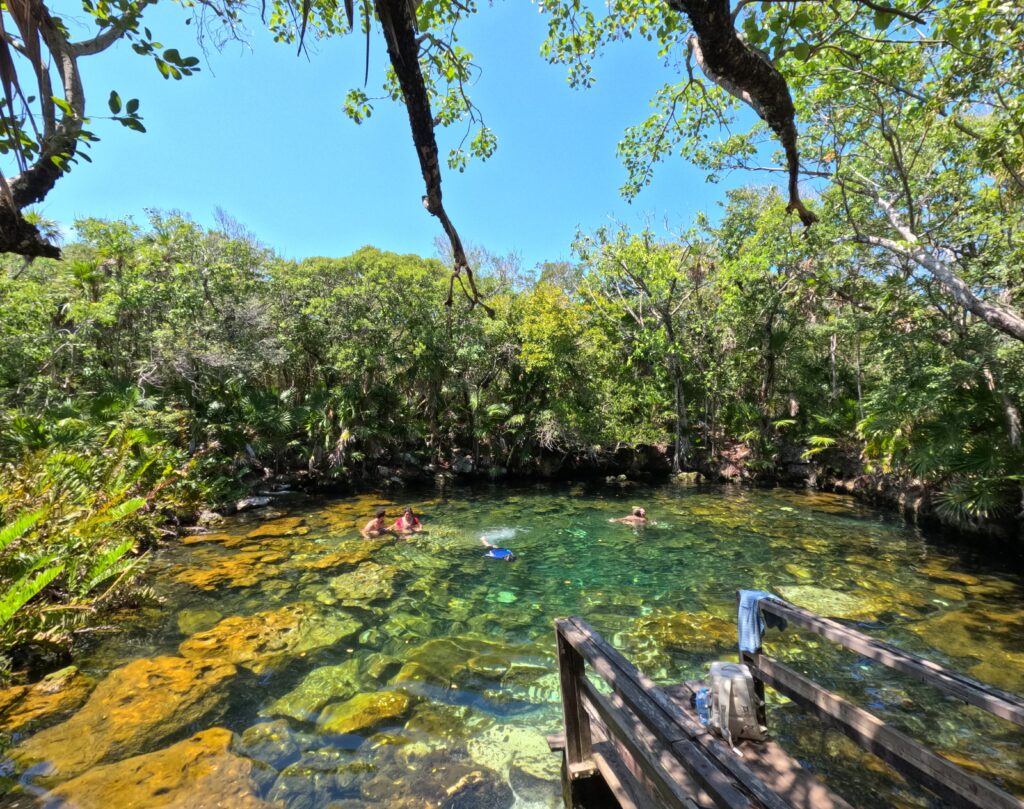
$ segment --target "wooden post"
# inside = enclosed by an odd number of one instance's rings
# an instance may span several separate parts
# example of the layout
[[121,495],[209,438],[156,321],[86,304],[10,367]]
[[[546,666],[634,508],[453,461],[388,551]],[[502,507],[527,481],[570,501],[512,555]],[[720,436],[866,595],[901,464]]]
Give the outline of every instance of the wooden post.
[[[756,711],[757,719],[760,725],[767,728],[767,715],[766,708],[765,687],[764,683],[760,678],[754,664],[754,658],[750,653],[740,650],[740,661],[750,669],[754,683],[754,690],[757,702],[755,707]],[[736,590],[737,614],[737,632],[738,630],[740,595],[740,590]],[[760,654],[762,650],[760,644],[754,654]]]
[[579,686],[580,679],[584,677],[584,659],[566,640],[561,630],[564,619],[555,619],[557,656],[560,680],[565,734],[565,754],[568,773],[570,780],[592,774],[594,770],[591,754],[592,745],[590,719],[584,707]]

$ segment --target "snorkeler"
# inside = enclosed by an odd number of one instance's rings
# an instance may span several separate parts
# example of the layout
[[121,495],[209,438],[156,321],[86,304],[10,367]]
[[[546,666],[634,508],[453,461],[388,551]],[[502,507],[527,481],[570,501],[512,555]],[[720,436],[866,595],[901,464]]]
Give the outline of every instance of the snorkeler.
[[484,535],[480,539],[481,543],[488,549],[484,556],[508,562],[515,561],[516,557],[512,551],[508,549],[496,546],[490,543]]
[[633,526],[637,526],[651,524],[656,524],[655,522],[647,519],[645,508],[639,507],[634,507],[631,514],[627,516],[619,518],[611,518],[608,522],[627,524]]
[[406,507],[402,516],[398,517],[393,526],[393,530],[400,534],[405,535],[422,531],[422,525],[419,519],[414,513],[411,507]]
[[361,535],[366,539],[378,538],[385,534],[389,534],[393,533],[392,529],[387,526],[385,519],[386,513],[385,509],[378,509],[375,514],[375,517],[368,522],[361,531]]

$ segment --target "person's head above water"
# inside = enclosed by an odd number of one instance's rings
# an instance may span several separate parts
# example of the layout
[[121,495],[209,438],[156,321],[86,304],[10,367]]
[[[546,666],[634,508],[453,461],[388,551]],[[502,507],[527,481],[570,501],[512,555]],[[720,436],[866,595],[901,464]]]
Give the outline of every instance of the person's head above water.
[[382,519],[384,518],[386,514],[386,510],[382,508],[381,508],[376,511],[375,516],[378,519]]
[[491,558],[509,562],[517,560],[515,554],[510,550],[505,548],[491,547],[486,553],[485,555]]
[[410,507],[406,507],[403,512],[403,516],[409,517],[413,517],[414,515],[413,509]]
[[640,507],[634,507],[632,511],[633,517],[646,518],[646,512],[644,508]]

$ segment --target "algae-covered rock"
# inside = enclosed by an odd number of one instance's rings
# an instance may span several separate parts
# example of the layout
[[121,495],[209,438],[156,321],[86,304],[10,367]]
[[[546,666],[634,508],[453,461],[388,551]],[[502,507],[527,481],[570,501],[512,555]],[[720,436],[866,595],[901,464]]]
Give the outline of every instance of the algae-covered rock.
[[318,730],[322,733],[348,734],[367,730],[385,722],[397,720],[404,716],[413,701],[408,695],[400,691],[381,691],[361,694],[345,702],[327,706],[317,720]]
[[443,809],[508,809],[515,804],[515,796],[510,786],[494,773],[475,771],[465,775],[447,789],[447,798],[443,805]]
[[224,587],[247,587],[256,585],[273,573],[271,566],[288,558],[287,552],[282,550],[270,550],[258,548],[247,549],[219,558],[208,566],[187,569],[177,574],[176,580],[207,590],[215,590]]
[[1001,688],[1019,692],[1024,691],[1024,648],[1019,629],[1024,622],[1024,610],[1012,610],[1002,611],[976,608],[951,610],[908,625],[909,629],[931,646],[952,657],[972,659],[978,661],[968,669],[971,676]]
[[[362,671],[364,676],[375,681],[381,681],[387,678],[391,674],[401,667],[401,661],[396,657],[378,652],[373,652],[364,658],[362,664]],[[360,640],[362,643],[362,636]]]
[[470,660],[474,661],[478,673],[489,672],[491,676],[498,677],[510,668],[518,658],[534,659],[534,647],[530,646],[509,644],[473,635],[464,635],[453,637],[431,639],[409,650],[405,655],[406,663],[392,681],[397,683],[408,680],[417,681],[428,681],[444,685],[451,684],[470,669]]
[[415,734],[425,734],[436,747],[450,748],[457,742],[463,742],[472,735],[479,733],[494,724],[494,719],[488,715],[474,711],[471,707],[428,701],[423,701],[415,707],[405,726],[407,732]]
[[389,565],[382,565],[375,562],[366,562],[353,571],[331,578],[328,583],[341,604],[345,606],[364,606],[371,602],[391,597],[394,590],[393,583],[399,568]]
[[232,746],[235,752],[264,763],[275,770],[279,770],[296,761],[300,754],[300,746],[285,719],[270,722],[261,722],[246,729]]
[[388,753],[396,748],[382,748],[376,760],[376,772],[360,783],[361,795],[369,806],[393,809],[510,809],[514,801],[514,795],[500,774],[462,759],[457,752],[442,750],[417,751],[415,744],[398,747],[397,752],[389,757]]
[[176,657],[158,657],[137,660],[111,672],[93,691],[85,705],[67,721],[37,733],[12,751],[12,756],[21,764],[49,762],[48,778],[63,779],[76,775],[98,764],[120,760],[152,749],[165,739],[206,716],[221,706],[229,684],[236,674],[235,666],[222,660],[199,661]]
[[247,538],[252,539],[270,537],[301,536],[309,533],[309,528],[304,525],[305,521],[303,517],[291,517],[273,520],[265,523],[248,533]]
[[54,718],[78,708],[87,698],[95,683],[92,679],[83,674],[73,665],[48,675],[36,683],[26,686],[16,686],[0,691],[0,731],[19,732],[50,722]]
[[286,716],[301,721],[313,721],[322,707],[333,700],[346,699],[357,693],[360,689],[359,661],[354,658],[337,665],[320,667],[309,673],[296,688],[278,699],[259,713],[269,716]]
[[235,535],[224,532],[217,532],[215,533],[199,533],[182,536],[180,540],[182,544],[189,545],[199,544],[208,542],[213,543],[225,542],[236,538]]
[[317,809],[337,806],[331,799],[359,797],[357,779],[366,769],[365,763],[352,759],[350,754],[334,749],[323,749],[304,754],[299,760],[281,771],[272,787],[268,790],[267,797],[275,806],[290,809]]
[[360,540],[344,543],[339,548],[324,556],[306,562],[303,566],[310,570],[332,571],[361,564],[369,559],[374,554],[375,546]]
[[228,752],[233,735],[224,728],[211,728],[160,751],[137,756],[115,763],[97,767],[59,786],[47,796],[55,803],[79,809],[109,809],[113,807],[145,807],[149,809],[271,809],[271,805],[259,798],[257,783],[253,776],[256,763]]
[[734,622],[726,621],[707,612],[661,612],[637,618],[633,632],[638,637],[651,639],[663,650],[680,650],[689,652],[718,650],[735,647],[737,643],[737,630]]
[[856,620],[869,620],[890,611],[889,597],[883,596],[866,596],[862,594],[851,594],[827,588],[805,585],[777,587],[779,595],[796,605],[823,616]]
[[509,771],[509,783],[520,802],[528,805],[533,809],[565,809],[560,784],[557,780],[536,778],[515,765],[511,765]]
[[234,616],[224,619],[211,629],[194,634],[180,645],[179,650],[184,657],[203,659],[219,658],[242,666],[258,674],[277,667],[291,658],[322,648],[331,646],[355,634],[361,627],[360,621],[343,612],[322,613],[310,604],[299,603],[249,616]]
[[211,628],[222,619],[222,615],[219,611],[212,609],[184,609],[177,614],[177,625],[180,633],[187,636]]
[[561,761],[558,755],[551,752],[544,735],[536,730],[515,725],[494,725],[468,741],[467,748],[474,762],[485,767],[504,773],[512,763],[528,774],[541,779],[555,779],[559,777]]

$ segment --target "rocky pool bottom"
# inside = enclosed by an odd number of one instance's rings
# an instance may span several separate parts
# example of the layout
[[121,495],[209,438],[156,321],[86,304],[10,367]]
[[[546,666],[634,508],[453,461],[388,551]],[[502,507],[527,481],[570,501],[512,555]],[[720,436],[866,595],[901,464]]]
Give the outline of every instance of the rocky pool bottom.
[[[581,614],[655,680],[667,683],[700,676],[714,659],[735,659],[735,588],[762,588],[1006,689],[1024,693],[1024,586],[995,563],[928,542],[902,522],[835,495],[709,487],[500,487],[324,501],[282,497],[269,509],[246,514],[160,551],[149,573],[162,604],[117,616],[118,631],[97,637],[70,669],[0,694],[0,724],[6,746],[0,805],[203,807],[526,809],[561,806],[558,757],[548,752],[544,735],[561,729],[551,621],[558,615]],[[766,635],[770,651],[977,773],[1024,798],[1024,731],[797,630]],[[841,736],[825,729],[790,703],[777,698],[770,706],[771,730],[786,747],[858,807],[929,807],[937,804]],[[407,539],[365,542],[357,529],[379,505],[393,516],[408,502],[423,514],[427,532]],[[637,530],[607,522],[641,502],[658,524]],[[484,558],[480,535],[515,550],[519,561],[507,563]]]

